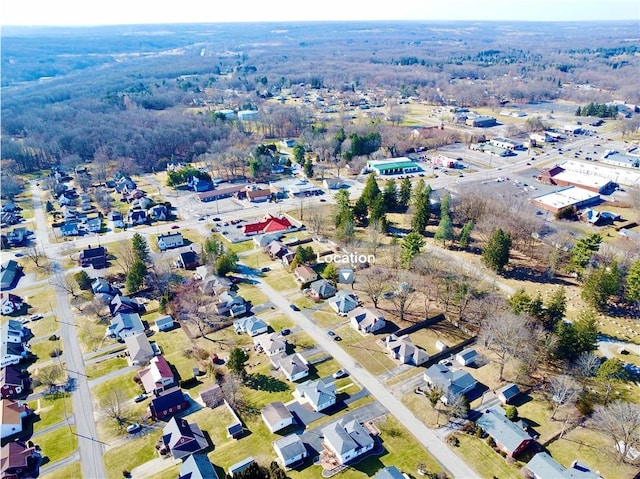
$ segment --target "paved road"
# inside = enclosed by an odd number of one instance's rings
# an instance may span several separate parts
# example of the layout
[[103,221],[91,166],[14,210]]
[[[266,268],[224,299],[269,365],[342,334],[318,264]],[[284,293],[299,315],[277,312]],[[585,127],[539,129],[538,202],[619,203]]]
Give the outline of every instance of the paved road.
[[411,411],[397,398],[390,393],[385,386],[364,368],[355,366],[354,360],[320,328],[313,323],[300,312],[294,312],[289,307],[289,300],[264,282],[259,282],[255,285],[284,313],[288,315],[296,324],[314,339],[316,343],[334,357],[340,364],[364,388],[401,422],[444,468],[448,470],[453,477],[466,479],[479,478],[479,476],[456,455],[435,432],[427,427],[413,415]]
[[[72,392],[72,400],[78,445],[78,451],[81,459],[82,475],[83,479],[102,479],[106,477],[106,471],[102,460],[103,454],[103,445],[98,440],[96,425],[94,419],[94,407],[87,378],[84,373],[85,369],[82,351],[78,341],[76,327],[68,296],[66,292],[56,288],[56,320],[59,324],[63,343],[63,354],[69,379],[74,380],[77,388]],[[59,275],[64,274],[64,270],[59,261],[59,249],[51,247],[49,240],[45,215],[42,205],[39,188],[32,182],[32,194],[35,217],[36,229],[35,233],[40,245],[47,253],[51,259],[54,274]]]

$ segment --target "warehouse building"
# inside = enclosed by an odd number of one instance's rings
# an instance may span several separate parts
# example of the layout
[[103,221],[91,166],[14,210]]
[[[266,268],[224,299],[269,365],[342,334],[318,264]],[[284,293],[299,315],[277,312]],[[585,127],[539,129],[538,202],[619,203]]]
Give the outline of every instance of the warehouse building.
[[579,187],[570,186],[551,193],[532,198],[531,202],[538,207],[550,212],[555,213],[566,207],[574,207],[577,209],[597,204],[601,200],[599,194]]
[[372,160],[367,162],[367,170],[375,173],[380,176],[387,175],[399,175],[411,173],[415,173],[421,171],[420,166],[407,157],[399,157],[386,160],[380,160],[376,161]]

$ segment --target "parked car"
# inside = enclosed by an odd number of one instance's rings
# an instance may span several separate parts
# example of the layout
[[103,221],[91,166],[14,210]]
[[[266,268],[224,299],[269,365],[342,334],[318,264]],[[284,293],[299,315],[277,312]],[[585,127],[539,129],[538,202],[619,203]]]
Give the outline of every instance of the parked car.
[[294,304],[289,304],[290,308],[294,311],[300,311],[300,309]]
[[41,319],[44,317],[40,314],[32,314],[29,319],[32,321],[36,321]]
[[262,267],[261,270],[261,272],[269,272],[270,270],[270,268],[268,267]]
[[171,229],[177,229],[181,228],[179,226],[174,224],[174,225],[171,226]]
[[134,402],[138,403],[143,401],[147,399],[148,396],[145,394],[143,393],[138,395],[134,398]]
[[286,336],[290,334],[291,332],[291,330],[289,329],[284,329],[279,333],[283,336]]
[[345,377],[348,375],[344,370],[340,369],[341,370],[338,370],[332,375],[334,379],[337,379]]
[[334,331],[330,330],[326,332],[328,333],[327,334],[331,337],[335,337],[336,335],[336,333]]
[[343,339],[340,336],[336,335],[333,337],[334,341],[340,341]]
[[142,427],[140,424],[136,423],[135,423],[128,426],[127,425],[126,432],[132,434],[138,432],[142,429]]

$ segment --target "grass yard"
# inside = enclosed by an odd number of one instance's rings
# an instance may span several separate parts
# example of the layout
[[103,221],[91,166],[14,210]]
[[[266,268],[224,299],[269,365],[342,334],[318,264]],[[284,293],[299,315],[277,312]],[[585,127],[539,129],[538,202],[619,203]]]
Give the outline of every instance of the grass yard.
[[35,338],[44,337],[48,337],[55,333],[59,330],[59,324],[55,321],[54,316],[47,316],[39,321],[31,322],[27,323],[25,327],[30,329]]
[[81,465],[79,461],[76,461],[53,471],[49,473],[39,476],[40,479],[56,479],[81,478]]
[[256,286],[248,284],[240,283],[238,286],[238,294],[253,305],[255,306],[263,304],[268,302],[269,300],[266,295],[259,290]]
[[329,328],[334,326],[345,321],[345,318],[339,316],[327,305],[321,309],[313,312],[311,316],[318,325],[323,328]]
[[416,345],[421,347],[426,350],[429,356],[439,352],[435,344],[439,340],[451,347],[469,338],[468,336],[446,320],[438,323],[427,328],[421,329],[410,334],[412,342]]
[[35,313],[44,314],[53,310],[56,306],[55,295],[55,291],[53,287],[39,287],[25,290],[21,290],[20,294],[23,298],[25,303],[27,303],[30,307],[27,313],[30,315]]
[[548,402],[538,395],[534,394],[531,400],[517,407],[519,417],[527,420],[531,423],[534,430],[540,435],[539,442],[544,443],[562,429],[562,419],[566,417],[567,412],[564,407],[561,407],[556,414],[556,421],[550,419],[552,411]]
[[285,291],[295,289],[299,289],[299,284],[295,280],[292,274],[284,269],[280,269],[273,271],[269,272],[264,279],[265,282],[276,290],[279,291]]
[[154,473],[154,479],[174,479],[179,476],[180,465],[175,465]]
[[51,464],[61,460],[71,455],[77,448],[77,438],[75,434],[75,427],[70,427],[64,426],[47,433],[40,435],[32,439],[36,444],[40,445],[44,456],[50,460],[46,464]]
[[77,315],[76,318],[79,332],[78,336],[83,352],[86,353],[114,344],[116,341],[113,339],[105,337],[105,330],[108,325],[108,321],[101,322],[96,319]]
[[222,405],[214,409],[204,408],[188,416],[189,421],[198,424],[203,432],[207,432],[216,448],[221,446],[228,442],[233,442],[233,439],[227,437],[226,427],[234,422],[233,416],[226,406]]
[[45,338],[45,340],[34,343],[29,346],[31,352],[38,357],[38,363],[41,363],[49,361],[53,358],[48,354],[56,348],[62,350],[62,355],[60,356],[63,362],[65,359],[64,355],[64,351],[62,348],[62,340],[51,341]]
[[[271,260],[267,254],[261,251],[257,251],[246,254],[240,257],[240,262],[248,267],[255,269],[259,269],[266,266],[273,267],[274,264],[277,264],[272,260]],[[245,243],[235,244],[236,245],[241,245]]]
[[38,400],[29,402],[29,407],[37,413],[40,420],[33,422],[33,431],[34,433],[44,429],[65,419],[65,412],[67,417],[71,417],[73,413],[72,400],[70,395],[67,394],[58,396],[46,396]]
[[457,451],[464,459],[466,463],[476,471],[482,478],[491,479],[498,477],[501,479],[521,479],[522,477],[520,470],[521,466],[512,465],[508,465],[505,460],[500,454],[496,452],[482,439],[464,434],[458,434],[459,444]]
[[548,445],[547,449],[554,459],[568,468],[575,459],[584,463],[593,470],[597,470],[604,478],[629,479],[634,478],[638,471],[637,465],[633,466],[621,463],[617,461],[615,448],[611,439],[592,429],[583,427],[577,427],[559,439]]
[[414,368],[416,369],[411,369],[399,374],[396,374],[392,377],[385,381],[385,385],[388,387],[392,387],[393,385],[401,383],[407,380],[416,376],[422,376],[424,371],[422,368]]
[[157,457],[157,453],[155,449],[155,445],[162,435],[162,430],[155,430],[141,437],[129,440],[126,444],[110,449],[104,454],[103,458],[108,479],[121,479],[123,470],[130,470],[148,461]]
[[445,423],[447,418],[443,415],[438,416],[438,412],[431,405],[427,396],[413,393],[415,392],[411,392],[404,395],[401,400],[403,404],[409,408],[416,417],[428,427],[436,427]]
[[316,344],[312,337],[305,332],[301,331],[297,331],[289,336],[287,340],[289,344],[291,344],[296,352],[300,352],[304,350],[312,347]]
[[314,302],[309,298],[300,293],[295,295],[293,300],[290,302],[295,305],[300,309],[306,309],[314,307],[317,304]]
[[264,355],[259,358],[260,364],[256,367],[246,369],[250,377],[241,388],[242,395],[248,406],[258,411],[271,402],[278,401],[287,402],[293,399],[292,392],[296,384],[290,383],[283,377],[279,374],[272,374],[271,365]]
[[97,405],[97,409],[99,409],[101,404],[104,404],[112,391],[117,391],[121,394],[123,398],[128,399],[132,398],[144,391],[141,387],[132,380],[135,373],[127,373],[105,381],[97,385],[92,388],[92,393],[94,401]]
[[98,377],[102,376],[121,369],[128,366],[127,360],[123,358],[117,357],[87,365],[85,368],[85,373],[90,379],[94,379]]
[[280,331],[283,329],[290,329],[295,326],[292,320],[285,315],[281,313],[274,313],[270,311],[266,311],[266,312],[258,316],[271,326],[274,331]]
[[396,368],[397,364],[392,361],[387,355],[382,347],[376,342],[381,336],[371,335],[362,336],[347,324],[334,330],[344,339],[341,344],[354,359],[358,363],[368,370],[372,375],[378,375],[387,372]]

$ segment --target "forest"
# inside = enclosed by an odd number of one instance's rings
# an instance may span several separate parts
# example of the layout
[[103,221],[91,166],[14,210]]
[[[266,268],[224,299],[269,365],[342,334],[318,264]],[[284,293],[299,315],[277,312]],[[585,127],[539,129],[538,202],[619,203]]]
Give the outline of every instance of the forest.
[[[306,132],[328,144],[336,129],[321,127],[313,105],[292,106],[273,101],[285,93],[297,98],[311,90],[324,95],[339,95],[340,101],[332,109],[354,107],[364,91],[377,104],[401,103],[406,97],[433,105],[490,106],[563,99],[585,103],[618,100],[640,104],[640,94],[632,81],[638,68],[636,22],[580,24],[568,23],[527,23],[378,22],[372,23],[292,23],[176,25],[79,28],[4,28],[2,38],[2,155],[5,171],[28,172],[58,164],[72,166],[101,156],[135,172],[161,170],[170,159],[189,160],[204,153],[233,160],[248,155],[254,145],[268,138],[297,137]],[[363,132],[351,125],[345,134],[378,134],[384,150],[394,155],[398,133],[376,125]],[[216,109],[256,110],[260,113],[251,128],[212,113]]]

